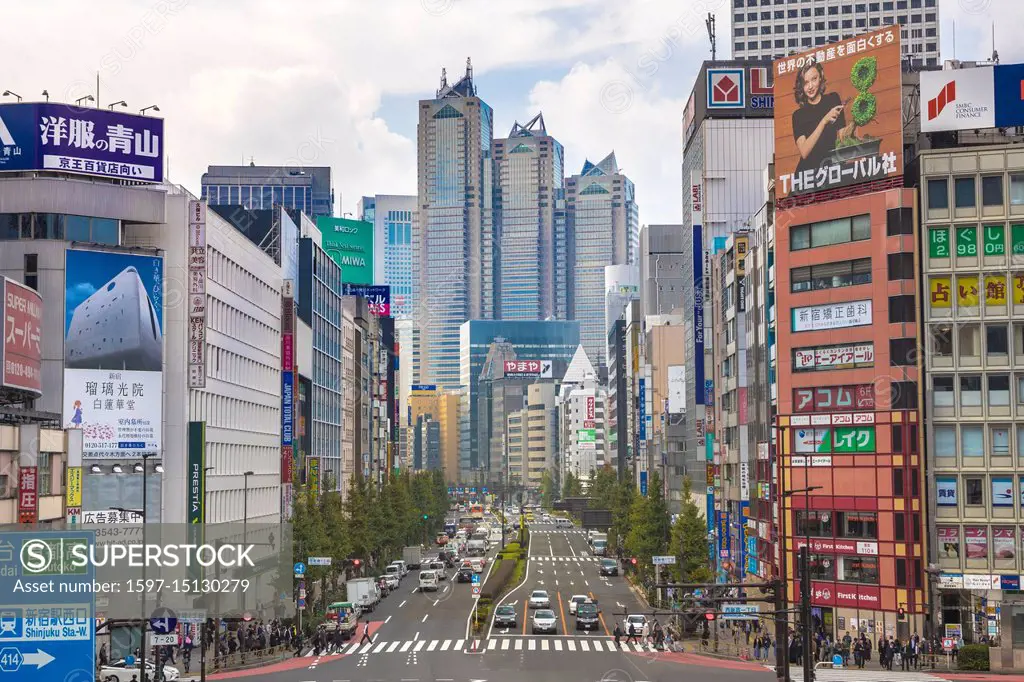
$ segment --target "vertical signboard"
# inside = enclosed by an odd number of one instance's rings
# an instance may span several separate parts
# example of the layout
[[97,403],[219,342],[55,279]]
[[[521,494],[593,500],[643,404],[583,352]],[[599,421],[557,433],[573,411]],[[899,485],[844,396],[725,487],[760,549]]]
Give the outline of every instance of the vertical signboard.
[[639,439],[641,443],[647,442],[646,417],[646,383],[644,378],[638,378],[638,387],[639,416],[638,425]]
[[[701,172],[694,169],[691,173],[691,206],[693,278],[694,312],[693,311],[695,405],[704,405],[704,400],[701,389],[704,384],[705,371],[704,362],[704,278],[703,219],[703,189]],[[703,431],[697,435],[703,439]]]
[[98,251],[67,250],[65,256],[65,340],[64,344],[63,421],[65,427],[83,430],[83,450],[90,458],[111,457],[134,458],[143,453],[161,454],[162,450],[163,360],[163,263],[162,257]]
[[899,24],[778,59],[773,66],[775,77],[775,151],[776,192],[779,199],[897,177],[903,174],[901,55]]
[[36,424],[19,425],[19,440],[18,463],[19,468],[18,487],[18,500],[19,522],[23,524],[35,524],[38,520],[38,494],[39,488],[38,473],[38,466],[40,427]]
[[199,421],[189,421],[188,426],[188,440],[187,501],[187,524],[201,524],[205,523],[204,507],[205,503],[205,463],[206,445],[205,422]]
[[322,245],[325,252],[342,268],[342,283],[368,285],[373,285],[373,274],[374,226],[372,222],[322,216],[317,218],[317,226],[322,235]]
[[315,498],[319,495],[320,487],[320,457],[310,457],[307,461],[308,470],[307,485],[311,496]]
[[65,509],[65,517],[68,524],[82,523],[82,497],[83,477],[82,460],[83,434],[81,430],[72,429],[65,432],[67,455],[67,463]]
[[586,419],[590,421],[595,420],[596,409],[595,408],[595,396],[587,396]]
[[188,238],[188,382],[189,388],[197,389],[206,388],[206,290],[207,268],[206,235],[206,219],[207,205],[202,201],[190,199],[188,209],[189,213]]
[[0,386],[30,392],[38,396],[42,396],[41,363],[41,343],[42,300],[38,292],[12,279],[0,277],[0,312],[2,316],[3,337],[0,341]]
[[281,354],[282,384],[281,439],[281,468],[282,484],[292,484],[293,459],[294,397],[294,335],[295,331],[294,290],[292,280],[285,280],[282,293],[282,350]]

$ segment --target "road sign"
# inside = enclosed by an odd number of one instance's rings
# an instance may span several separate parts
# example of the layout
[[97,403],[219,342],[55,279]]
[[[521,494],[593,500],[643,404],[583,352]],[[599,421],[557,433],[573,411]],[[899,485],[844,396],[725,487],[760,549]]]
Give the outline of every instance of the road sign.
[[152,612],[150,623],[151,630],[155,633],[160,634],[165,634],[173,632],[177,626],[177,616],[173,611],[165,607],[159,607]]
[[479,574],[474,573],[471,577],[471,584],[476,585],[480,583],[480,578]]
[[304,610],[306,606],[306,599],[301,597],[297,600],[297,608],[300,610]]
[[178,622],[186,624],[202,624],[207,618],[207,610],[190,610],[188,611],[178,611],[177,618]]
[[955,641],[951,638],[944,638],[942,641],[942,646],[945,651],[951,651],[954,647]]
[[[0,574],[0,593],[6,595],[4,603],[0,603],[0,681],[5,682],[37,682],[42,678],[58,680],[92,680],[95,675],[95,596],[80,589],[83,584],[93,585],[96,569],[90,564],[80,568],[66,563],[72,547],[95,543],[95,533],[91,531],[51,531],[39,529],[27,533],[4,533],[0,545],[0,561],[4,569]],[[17,583],[24,585],[50,584],[49,592],[21,592],[14,590]]]
[[728,620],[756,620],[758,616],[760,608],[758,604],[722,604],[723,619]]
[[308,557],[308,566],[332,566],[332,557]]
[[481,593],[481,589],[479,585],[474,585],[472,588],[472,596],[475,598],[479,598]]
[[652,561],[653,565],[676,565],[676,557],[671,555],[666,555],[664,556],[653,556]]
[[306,565],[301,562],[297,562],[294,566],[294,574],[297,576],[301,576],[305,574],[306,570]]
[[153,646],[173,646],[177,644],[177,635],[174,633],[170,633],[166,634],[150,634],[150,644]]

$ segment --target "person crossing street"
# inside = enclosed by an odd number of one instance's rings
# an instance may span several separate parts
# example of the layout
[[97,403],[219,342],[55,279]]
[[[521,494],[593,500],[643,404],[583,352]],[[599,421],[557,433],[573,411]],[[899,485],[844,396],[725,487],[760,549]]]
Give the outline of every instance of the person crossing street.
[[372,644],[373,640],[369,633],[369,624],[367,621],[364,625],[363,630],[362,637],[360,641],[360,645],[367,641]]

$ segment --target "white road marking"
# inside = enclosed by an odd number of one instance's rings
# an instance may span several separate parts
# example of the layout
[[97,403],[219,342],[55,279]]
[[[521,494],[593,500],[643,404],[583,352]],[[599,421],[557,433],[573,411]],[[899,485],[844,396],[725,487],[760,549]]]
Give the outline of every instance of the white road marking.
[[576,651],[576,644],[574,640],[571,639],[567,641],[567,643],[569,651]]
[[437,606],[438,602],[439,604],[439,599],[438,599],[433,602],[433,606]]
[[389,615],[385,620],[384,623],[386,624],[391,620],[392,616],[393,615]]
[[350,655],[354,653],[359,647],[360,645],[359,643],[355,643],[350,646],[346,653]]
[[555,651],[562,651],[562,642],[563,641],[555,639],[554,644]]
[[405,607],[404,606],[407,602],[407,600],[404,600],[400,603],[399,608]]
[[400,650],[400,652],[407,652],[412,645],[413,645],[413,641],[406,641],[403,645]]
[[443,591],[443,592],[447,592],[449,590],[450,586],[450,584],[446,585]]
[[400,641],[395,641],[388,647],[387,652],[388,653],[392,653],[401,643]]
[[427,640],[420,640],[416,645],[414,649],[413,650],[414,652],[418,652],[422,650],[425,645],[427,644]]
[[414,641],[418,640],[419,632],[417,631],[414,636],[413,641]]
[[589,642],[586,640],[581,640],[580,642],[581,650],[584,651],[588,651],[590,650],[589,646]]
[[536,641],[532,639],[531,639],[529,640],[528,641],[528,650],[532,651],[536,650]]
[[541,639],[541,648],[544,652],[549,650],[549,642],[547,639],[543,639],[542,641]]
[[380,642],[374,649],[372,653],[379,653],[387,646],[387,642]]
[[503,651],[508,650],[512,640],[508,639],[504,639],[503,638],[501,647]]
[[584,580],[584,584],[589,587],[589,582],[586,580]]
[[488,649],[496,649],[498,644],[498,640],[496,639],[491,639],[488,645]]
[[427,649],[428,652],[432,651],[436,650],[435,649],[438,645],[440,643],[439,640],[432,640],[428,646]]
[[453,647],[455,649],[460,649],[462,648],[465,641],[464,639],[460,639],[455,642],[455,643]]
[[441,651],[447,651],[449,648],[451,644],[451,640],[444,640],[441,645]]
[[520,651],[522,650],[523,640],[521,639],[516,639],[515,642],[515,650]]
[[[430,614],[425,614],[422,620],[421,619],[421,623],[426,621],[429,615]],[[435,602],[435,606],[436,604],[438,602]]]

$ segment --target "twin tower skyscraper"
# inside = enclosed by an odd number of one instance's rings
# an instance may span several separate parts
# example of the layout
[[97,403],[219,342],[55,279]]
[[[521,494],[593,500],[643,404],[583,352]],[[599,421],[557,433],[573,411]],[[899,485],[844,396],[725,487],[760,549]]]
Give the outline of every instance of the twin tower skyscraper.
[[460,375],[460,325],[470,319],[540,320],[545,318],[579,320],[582,344],[596,367],[604,358],[604,266],[636,262],[639,224],[634,184],[619,171],[613,152],[596,165],[587,161],[579,174],[565,177],[565,148],[547,132],[541,113],[522,126],[517,121],[506,139],[494,139],[494,110],[477,95],[471,63],[468,59],[464,76],[450,84],[444,71],[434,99],[420,100],[417,133],[418,161],[418,217],[415,237],[418,274],[413,317],[420,339],[420,381],[453,389],[464,383]]

